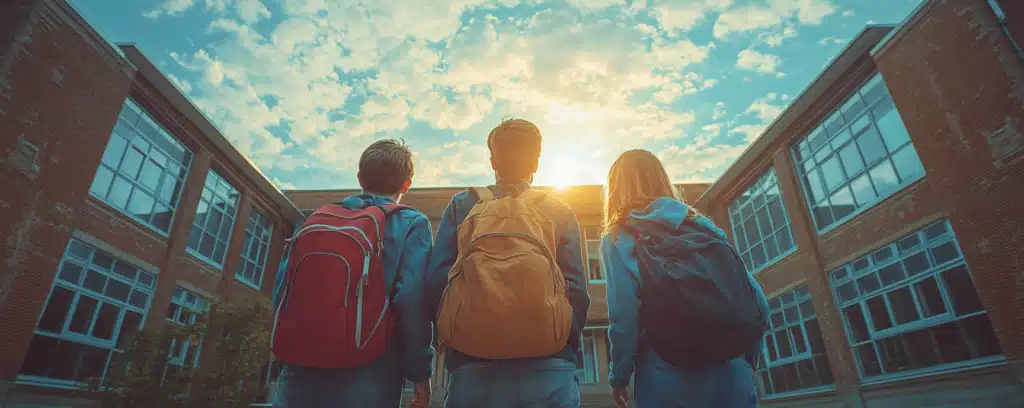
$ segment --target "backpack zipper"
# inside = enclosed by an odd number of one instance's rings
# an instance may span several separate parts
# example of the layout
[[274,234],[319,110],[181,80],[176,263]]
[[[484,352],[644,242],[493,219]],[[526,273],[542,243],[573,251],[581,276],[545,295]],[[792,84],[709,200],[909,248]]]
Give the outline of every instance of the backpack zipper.
[[[377,219],[371,215],[364,214],[353,217],[347,217],[324,212],[315,212],[311,215],[322,215],[336,218],[346,220],[356,220],[362,218],[370,218],[373,222],[375,226],[375,230],[377,233],[378,240],[377,247],[377,252],[379,255],[382,250],[383,246],[383,237],[382,233],[381,228]],[[371,248],[373,245],[371,242]]]

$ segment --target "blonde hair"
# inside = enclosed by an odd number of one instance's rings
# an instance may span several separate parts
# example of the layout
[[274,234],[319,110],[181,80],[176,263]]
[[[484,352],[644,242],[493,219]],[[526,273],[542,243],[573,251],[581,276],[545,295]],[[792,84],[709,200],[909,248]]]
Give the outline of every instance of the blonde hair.
[[[610,230],[621,222],[632,210],[643,210],[655,200],[662,197],[668,197],[680,201],[684,200],[680,192],[671,182],[667,173],[659,159],[649,151],[641,149],[634,149],[622,153],[610,167],[605,188],[604,219],[604,234],[609,234]],[[701,215],[691,207],[689,217],[695,217]]]

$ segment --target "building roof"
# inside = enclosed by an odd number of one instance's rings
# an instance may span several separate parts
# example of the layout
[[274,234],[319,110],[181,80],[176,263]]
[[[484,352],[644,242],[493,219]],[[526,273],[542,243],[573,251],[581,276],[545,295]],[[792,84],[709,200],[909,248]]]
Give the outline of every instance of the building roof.
[[769,152],[780,138],[795,137],[790,128],[798,119],[818,104],[819,99],[823,96],[837,83],[842,81],[846,72],[853,67],[895,28],[891,25],[871,25],[864,28],[803,92],[798,96],[793,101],[739,157],[703,194],[695,203],[700,208],[711,208],[711,201],[724,194],[730,194],[736,182],[747,174],[750,169],[765,153]]
[[136,67],[138,73],[150,83],[180,112],[199,129],[202,133],[219,151],[228,161],[243,173],[277,208],[287,221],[294,223],[300,221],[302,217],[298,209],[252,162],[232,145],[200,110],[165,77],[155,65],[133,44],[120,44],[119,46],[126,59]]
[[[564,202],[570,206],[578,216],[601,216],[603,209],[603,185],[582,185],[563,188],[557,188],[546,186],[538,186],[537,188]],[[441,187],[437,188],[413,188],[402,198],[402,203],[418,209],[432,219],[439,219],[451,198],[456,194],[466,189],[466,187]],[[322,205],[337,202],[350,195],[357,194],[361,191],[357,189],[337,189],[333,190],[289,190],[284,193],[299,208],[305,210],[313,209]],[[677,184],[686,197],[692,199],[700,196],[709,184]]]

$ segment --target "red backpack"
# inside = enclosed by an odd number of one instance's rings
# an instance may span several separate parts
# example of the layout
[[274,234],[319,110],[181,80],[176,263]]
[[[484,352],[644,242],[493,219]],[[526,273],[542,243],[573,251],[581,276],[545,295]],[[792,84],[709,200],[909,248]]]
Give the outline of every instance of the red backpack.
[[390,307],[391,291],[386,282],[383,265],[383,234],[386,215],[403,207],[399,205],[373,206],[354,211],[337,205],[324,205],[311,214],[288,242],[286,252],[290,251],[281,299],[276,309],[271,345],[275,358],[294,365],[324,368],[344,368],[373,362],[387,350],[392,331],[393,315]]

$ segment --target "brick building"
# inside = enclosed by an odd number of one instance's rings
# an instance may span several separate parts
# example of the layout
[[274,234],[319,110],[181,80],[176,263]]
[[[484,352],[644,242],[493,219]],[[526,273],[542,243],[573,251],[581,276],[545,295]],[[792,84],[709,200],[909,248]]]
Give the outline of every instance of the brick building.
[[747,265],[770,297],[772,330],[767,339],[766,359],[756,377],[764,406],[879,407],[945,406],[1024,407],[1024,269],[1024,218],[1020,214],[1024,175],[1024,57],[1013,43],[1022,44],[1019,25],[1024,13],[1017,0],[932,0],[924,2],[900,27],[867,27],[696,203],[731,234]]
[[[0,406],[77,406],[81,393],[66,391],[86,378],[104,375],[110,357],[124,350],[124,339],[143,325],[173,325],[192,321],[194,313],[224,299],[269,295],[275,267],[283,250],[283,240],[301,214],[133,45],[114,47],[104,40],[63,0],[14,0],[0,3],[0,225],[3,244],[0,256]],[[176,341],[171,350],[171,365],[181,366],[211,346]]]

